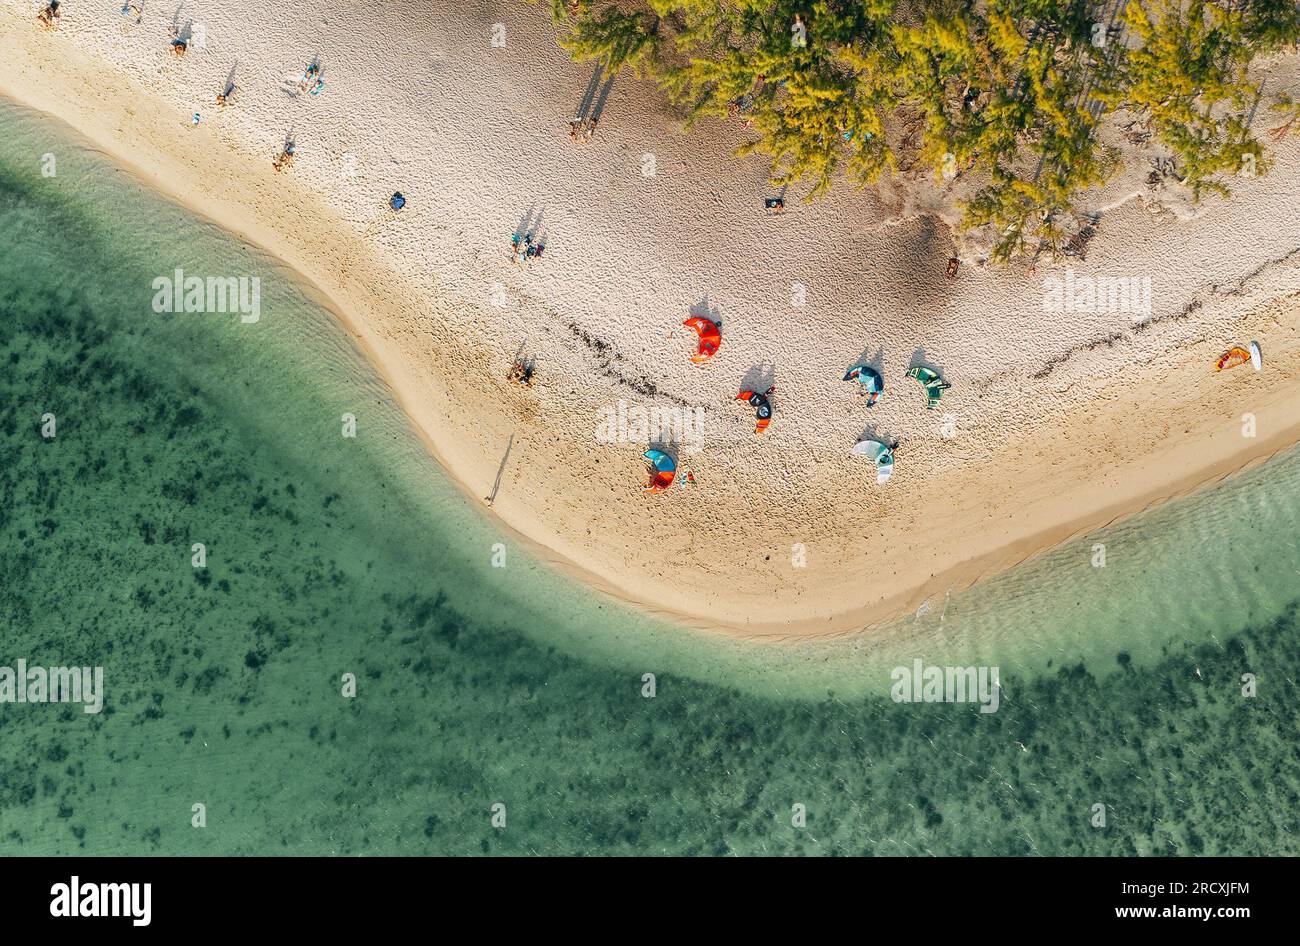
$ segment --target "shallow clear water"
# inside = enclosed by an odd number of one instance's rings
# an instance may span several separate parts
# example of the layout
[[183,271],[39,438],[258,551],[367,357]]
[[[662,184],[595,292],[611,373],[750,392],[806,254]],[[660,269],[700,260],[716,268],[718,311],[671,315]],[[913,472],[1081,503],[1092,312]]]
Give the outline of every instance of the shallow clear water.
[[[1287,455],[1200,495],[1102,531],[862,637],[793,646],[747,646],[667,626],[576,585],[536,563],[440,473],[318,296],[271,259],[151,193],[49,120],[0,103],[0,664],[103,665],[108,705],[96,716],[66,705],[0,703],[0,852],[491,853],[646,852],[964,853],[1297,852],[1295,730],[1300,456]],[[972,704],[899,704],[888,699],[891,668],[919,658],[932,665],[997,664],[1004,688],[999,712],[981,715]],[[155,314],[153,280],[179,267],[198,275],[259,276],[261,320],[243,325],[235,314]],[[1258,696],[1242,697],[1240,676],[1258,674]],[[191,567],[192,543],[206,544],[206,568]],[[357,416],[357,437],[341,437],[343,413]],[[57,416],[57,437],[40,436],[44,413]],[[656,673],[657,696],[642,697],[642,674]],[[356,698],[341,695],[343,673],[358,677]],[[206,805],[207,827],[191,827],[193,804]],[[792,805],[807,806],[807,827],[791,826]],[[1106,827],[1091,826],[1094,804],[1107,805]],[[57,175],[41,176],[43,155],[56,155]],[[490,824],[495,803],[506,805],[505,828]],[[505,544],[506,567],[492,567],[494,544]],[[1106,567],[1092,567],[1095,544],[1106,545]]]

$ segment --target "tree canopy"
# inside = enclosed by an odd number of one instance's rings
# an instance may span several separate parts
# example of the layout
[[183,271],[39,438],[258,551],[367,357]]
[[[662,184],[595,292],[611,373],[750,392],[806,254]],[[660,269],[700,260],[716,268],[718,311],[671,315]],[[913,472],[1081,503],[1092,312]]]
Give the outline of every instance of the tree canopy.
[[1006,260],[1030,245],[1056,247],[1062,235],[1058,225],[1085,190],[1104,182],[1116,168],[1116,152],[1100,142],[1097,129],[1109,113],[1130,112],[1172,156],[1174,171],[1195,193],[1227,193],[1232,175],[1266,171],[1266,157],[1248,128],[1262,91],[1247,70],[1256,57],[1300,41],[1300,4],[1292,0],[828,0],[552,0],[553,15],[566,31],[560,42],[578,60],[601,60],[610,70],[632,69],[657,81],[692,121],[704,114],[741,116],[753,137],[739,152],[770,157],[774,184],[806,183],[811,200],[841,179],[867,184],[900,167],[927,168],[946,179],[973,174],[980,186],[964,204],[965,227],[991,226],[1000,235],[993,256]]

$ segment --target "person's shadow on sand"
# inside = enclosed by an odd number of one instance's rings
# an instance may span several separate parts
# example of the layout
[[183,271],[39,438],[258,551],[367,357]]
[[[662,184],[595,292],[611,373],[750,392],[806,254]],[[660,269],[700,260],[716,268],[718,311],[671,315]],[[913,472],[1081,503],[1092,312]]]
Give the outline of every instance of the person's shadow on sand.
[[575,111],[574,118],[575,122],[585,122],[591,109],[602,74],[604,70],[603,62],[597,62],[594,69],[583,97],[578,107]]
[[541,229],[541,224],[545,209],[544,205],[539,210],[535,202],[522,216],[514,234],[516,243],[528,237],[536,237]]
[[690,306],[689,311],[690,316],[706,319],[712,322],[720,328],[722,324],[721,314],[717,306],[710,303],[707,294],[700,301]]
[[774,386],[775,366],[773,362],[763,362],[748,369],[742,379],[740,389],[762,393]]
[[857,440],[858,443],[869,440],[877,441],[885,444],[892,449],[896,449],[902,442],[876,424],[872,424],[863,429]]
[[945,373],[943,368],[932,360],[923,346],[918,346],[914,351],[908,365],[908,370],[918,367],[924,367],[932,369],[943,377]]
[[865,348],[857,358],[851,365],[846,366],[846,372],[851,369],[860,365],[870,367],[883,377],[883,346],[877,345],[874,356],[870,347]]

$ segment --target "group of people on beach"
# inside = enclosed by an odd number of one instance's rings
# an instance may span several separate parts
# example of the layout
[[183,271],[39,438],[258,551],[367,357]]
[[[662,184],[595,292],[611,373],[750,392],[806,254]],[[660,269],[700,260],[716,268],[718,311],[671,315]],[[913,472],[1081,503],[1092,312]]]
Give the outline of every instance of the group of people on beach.
[[[323,69],[318,60],[314,58],[304,69],[297,82],[298,91],[314,95],[319,95],[324,86]],[[275,171],[279,172],[291,166],[296,154],[296,145],[292,138],[288,138],[272,164]],[[233,83],[228,81],[225,91],[218,96],[218,105],[225,105],[236,90]],[[399,192],[389,201],[394,210],[399,210],[405,203],[405,199]]]
[[531,232],[522,235],[516,232],[511,238],[512,248],[511,256],[514,262],[520,266],[526,265],[529,261],[541,258],[545,245],[544,240],[535,238]]
[[590,141],[594,134],[597,124],[597,119],[593,117],[589,118],[576,117],[569,122],[569,137],[576,142],[583,142]]

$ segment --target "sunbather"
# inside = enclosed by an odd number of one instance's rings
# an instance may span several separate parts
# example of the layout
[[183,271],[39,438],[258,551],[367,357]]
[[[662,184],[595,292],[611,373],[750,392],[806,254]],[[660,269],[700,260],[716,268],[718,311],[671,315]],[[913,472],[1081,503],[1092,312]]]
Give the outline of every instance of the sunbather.
[[53,30],[58,28],[60,21],[59,4],[58,0],[52,0],[38,15],[37,22],[47,29]]
[[312,62],[305,69],[299,80],[299,87],[300,91],[309,91],[313,94],[317,94],[323,85],[323,79],[320,78],[321,68],[318,63]]

